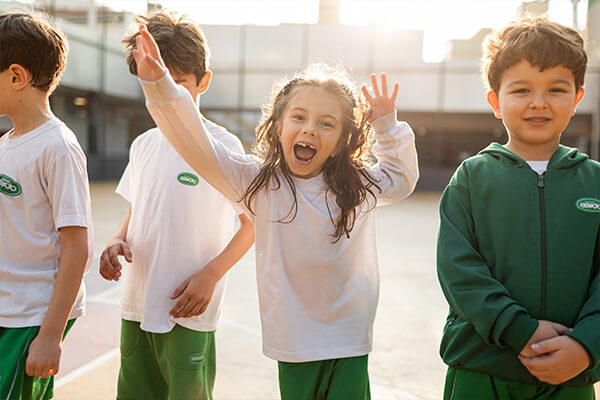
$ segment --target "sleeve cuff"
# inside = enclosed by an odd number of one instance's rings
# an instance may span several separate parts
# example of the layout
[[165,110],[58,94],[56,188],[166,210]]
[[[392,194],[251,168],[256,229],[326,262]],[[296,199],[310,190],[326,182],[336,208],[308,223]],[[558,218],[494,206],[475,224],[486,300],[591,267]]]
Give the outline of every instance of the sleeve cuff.
[[238,217],[241,214],[245,214],[243,210],[241,208],[237,203],[231,203],[233,208],[234,208],[234,211]]
[[395,109],[394,111],[384,115],[370,122],[370,124],[376,133],[384,133],[389,131],[395,127],[397,123],[396,114]]
[[589,355],[590,361],[590,365],[588,369],[594,369],[600,366],[600,354],[598,354],[600,342],[598,338],[598,327],[596,321],[580,321],[575,327],[573,331],[564,334],[574,339],[582,345]]
[[502,336],[502,341],[517,353],[521,353],[520,352],[538,327],[538,321],[524,313],[518,313],[514,318],[510,324],[506,327]]
[[89,223],[85,217],[77,215],[70,215],[68,216],[63,216],[58,218],[55,222],[56,231],[57,230],[63,227],[72,226],[76,226],[88,228]]
[[181,97],[180,88],[173,80],[169,73],[166,72],[162,77],[155,81],[148,81],[138,78],[147,100],[147,105],[156,105],[168,103],[173,101],[180,97]]
[[116,188],[115,193],[116,193],[122,197],[125,200],[130,203],[132,202],[131,197],[128,190],[123,189],[119,187]]

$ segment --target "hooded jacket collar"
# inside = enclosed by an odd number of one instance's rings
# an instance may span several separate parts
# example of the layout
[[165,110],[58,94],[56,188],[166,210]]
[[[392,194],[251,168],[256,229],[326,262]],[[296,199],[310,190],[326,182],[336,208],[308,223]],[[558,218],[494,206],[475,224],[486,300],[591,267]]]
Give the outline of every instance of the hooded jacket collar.
[[[576,149],[561,145],[559,146],[550,159],[548,166],[548,170],[553,169],[551,170],[567,169],[572,167],[589,158],[586,154],[580,152]],[[527,162],[498,143],[494,142],[480,152],[479,154],[488,154],[498,160],[499,162],[519,168],[528,166]]]

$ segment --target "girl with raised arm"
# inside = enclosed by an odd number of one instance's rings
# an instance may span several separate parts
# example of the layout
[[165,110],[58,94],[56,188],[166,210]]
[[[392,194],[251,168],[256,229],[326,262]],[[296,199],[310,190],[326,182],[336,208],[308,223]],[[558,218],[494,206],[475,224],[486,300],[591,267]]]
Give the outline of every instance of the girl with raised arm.
[[[372,74],[372,95],[363,85],[363,102],[347,74],[319,64],[308,66],[276,91],[272,103],[265,108],[263,120],[257,129],[257,155],[242,155],[231,152],[208,134],[196,107],[185,89],[176,85],[167,72],[152,37],[142,27],[134,54],[150,113],[161,130],[175,149],[203,178],[230,199],[238,202],[254,220],[256,235],[256,262],[264,355],[279,361],[279,380],[282,399],[370,399],[367,367],[368,355],[372,347],[372,327],[378,300],[379,282],[375,232],[375,206],[389,204],[408,196],[413,190],[418,178],[417,158],[412,129],[405,123],[396,121],[394,105],[398,90],[397,82],[389,96],[385,74],[381,74],[381,88]],[[370,159],[372,149],[377,162]]]

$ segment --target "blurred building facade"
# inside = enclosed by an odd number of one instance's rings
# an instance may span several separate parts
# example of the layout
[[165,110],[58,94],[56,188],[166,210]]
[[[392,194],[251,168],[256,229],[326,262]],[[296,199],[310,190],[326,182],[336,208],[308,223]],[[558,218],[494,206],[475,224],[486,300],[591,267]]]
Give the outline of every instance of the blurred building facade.
[[[377,26],[345,26],[334,22],[339,19],[338,0],[327,0],[322,7],[327,13],[319,24],[287,24],[275,26],[235,26],[203,25],[212,52],[211,65],[214,75],[211,87],[201,99],[203,114],[238,134],[249,149],[254,142],[254,130],[260,118],[260,106],[268,101],[273,82],[290,75],[301,66],[314,61],[344,64],[358,83],[368,82],[370,72],[385,71],[390,82],[398,80],[401,88],[396,104],[399,117],[409,122],[416,133],[422,176],[419,189],[438,189],[443,187],[460,161],[477,152],[492,141],[506,141],[506,134],[502,122],[494,118],[485,99],[485,91],[479,73],[480,42],[489,31],[482,30],[471,39],[450,42],[443,63],[426,63],[422,61],[423,31],[387,30]],[[36,0],[33,4],[55,14],[57,25],[67,34],[71,48],[67,67],[60,84],[51,101],[55,113],[74,130],[87,154],[91,179],[117,179],[127,163],[130,142],[139,134],[154,125],[143,104],[143,95],[136,79],[128,73],[120,41],[132,21],[132,14],[96,7],[93,0]],[[586,30],[590,39],[591,61],[586,78],[586,95],[563,137],[563,144],[577,147],[598,159],[600,155],[600,32],[600,26],[591,26]],[[588,21],[600,21],[600,1],[591,0]],[[0,11],[25,7],[20,3],[0,2]],[[0,132],[10,129],[10,121],[3,117],[0,121]],[[157,7],[148,1],[149,7]]]

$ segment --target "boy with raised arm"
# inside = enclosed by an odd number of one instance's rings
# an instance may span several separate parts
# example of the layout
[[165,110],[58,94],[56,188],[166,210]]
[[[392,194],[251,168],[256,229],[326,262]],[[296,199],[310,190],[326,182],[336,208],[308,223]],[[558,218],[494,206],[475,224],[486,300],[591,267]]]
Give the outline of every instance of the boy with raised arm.
[[85,156],[73,132],[54,116],[49,105],[49,97],[57,85],[66,64],[68,45],[63,33],[40,17],[23,13],[5,13],[0,16],[0,115],[7,115],[11,120],[14,128],[0,138],[0,271],[0,399],[49,399],[53,397],[53,377],[59,370],[62,340],[78,316],[83,315],[85,291],[81,278],[91,263],[93,245],[89,191]]
[[[215,333],[225,286],[224,275],[243,255],[254,242],[253,224],[250,219],[198,176],[175,151],[156,127],[137,137],[132,144],[129,163],[116,191],[131,203],[129,211],[106,246],[100,261],[100,273],[106,279],[119,280],[122,268],[117,256],[122,255],[132,264],[125,269],[122,295],[121,362],[118,384],[118,399],[211,399],[215,376]],[[209,87],[212,72],[208,69],[209,50],[202,31],[191,20],[171,14],[159,13],[148,17],[139,17],[138,22],[146,27],[157,43],[174,80],[185,88],[198,106],[200,97]],[[232,151],[243,154],[242,142],[222,127],[205,120],[211,134]],[[136,64],[131,53],[136,47],[137,33],[124,38],[130,72],[137,74]],[[235,236],[233,230],[236,211],[240,221],[240,227]]]
[[600,378],[600,289],[599,263],[600,239],[600,165],[578,150],[560,145],[560,138],[582,97],[587,58],[582,37],[574,30],[543,18],[521,20],[493,33],[484,43],[483,74],[489,86],[487,99],[496,117],[502,119],[508,134],[508,142],[504,145],[493,143],[477,155],[464,161],[454,174],[441,199],[437,262],[440,283],[450,306],[440,350],[444,363],[449,364],[444,399],[522,399],[585,400],[594,398],[593,383]]

